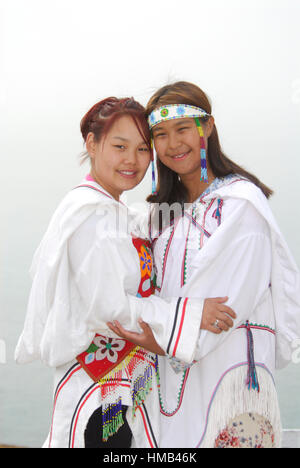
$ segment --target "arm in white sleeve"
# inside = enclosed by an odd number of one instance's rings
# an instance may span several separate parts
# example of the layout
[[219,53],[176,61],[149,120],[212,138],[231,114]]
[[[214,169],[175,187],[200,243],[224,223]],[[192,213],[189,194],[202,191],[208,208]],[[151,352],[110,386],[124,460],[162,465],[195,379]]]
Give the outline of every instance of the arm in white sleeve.
[[86,322],[87,329],[96,333],[108,333],[107,321],[118,320],[124,328],[134,331],[140,331],[136,322],[140,317],[151,326],[156,340],[166,353],[189,362],[193,360],[201,324],[203,303],[202,299],[174,298],[163,299],[153,295],[146,298],[136,297],[127,281],[130,276],[136,276],[138,282],[140,275],[138,259],[134,262],[131,255],[124,253],[124,243],[105,238],[91,249],[76,275],[76,283],[81,297],[83,314],[80,319]]
[[186,298],[188,297],[164,299],[151,295],[150,300],[145,299],[142,307],[141,318],[151,326],[155,338],[157,342],[165,351],[170,357],[175,357],[188,363],[193,362],[197,341],[199,336],[204,300],[199,298]]
[[[202,301],[198,299],[193,300],[173,298],[164,300],[154,296],[147,298],[136,298],[137,290],[141,278],[139,258],[132,244],[132,237],[119,237],[109,216],[101,217],[91,209],[82,223],[79,214],[72,223],[73,214],[67,216],[67,221],[56,217],[44,239],[44,246],[37,259],[24,327],[15,351],[15,358],[18,363],[23,363],[38,359],[52,367],[60,366],[74,359],[89,346],[96,333],[111,333],[107,326],[107,322],[116,319],[126,328],[138,331],[137,321],[140,316],[154,328],[155,337],[160,345],[174,355],[188,361],[193,359],[199,334],[202,312]],[[109,205],[108,215],[114,211]]]
[[[249,318],[258,304],[261,298],[269,287],[271,271],[271,245],[269,237],[261,233],[257,233],[245,236],[230,243],[221,255],[216,256],[209,269],[206,271],[207,279],[201,277],[201,273],[197,279],[201,288],[205,289],[205,293],[213,296],[220,293],[229,297],[227,305],[231,307],[237,315],[234,325],[228,332],[223,332],[217,335],[202,329],[201,331],[194,360],[199,360],[212,351],[224,341],[229,339],[232,332]],[[197,272],[195,272],[194,282],[196,280]]]

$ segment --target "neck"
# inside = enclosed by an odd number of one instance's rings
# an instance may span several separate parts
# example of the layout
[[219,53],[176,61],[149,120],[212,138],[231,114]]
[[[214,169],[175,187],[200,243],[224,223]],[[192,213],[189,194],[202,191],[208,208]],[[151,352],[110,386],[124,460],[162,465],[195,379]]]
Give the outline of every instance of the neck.
[[208,178],[208,183],[200,180],[200,174],[196,174],[188,175],[181,176],[181,180],[188,192],[188,203],[193,203],[208,187],[213,181],[215,177],[211,170],[208,168],[207,172]]
[[96,171],[92,168],[91,169],[90,174],[91,176],[94,180],[97,183],[105,190],[118,202],[122,193],[113,189],[101,181],[101,180],[97,175]]

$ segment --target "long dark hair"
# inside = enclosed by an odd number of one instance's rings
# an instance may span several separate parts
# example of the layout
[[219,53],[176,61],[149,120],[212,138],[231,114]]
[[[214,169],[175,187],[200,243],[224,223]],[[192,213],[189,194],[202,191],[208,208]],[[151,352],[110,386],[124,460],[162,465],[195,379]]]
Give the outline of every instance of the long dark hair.
[[[181,81],[160,88],[150,99],[146,107],[146,111],[148,115],[155,109],[161,106],[169,104],[187,104],[202,108],[209,114],[212,112],[211,105],[205,93],[197,86],[188,82]],[[220,144],[216,126],[214,125],[212,132],[208,140],[208,147],[207,154],[208,162],[215,177],[223,177],[230,174],[238,174],[248,179],[261,189],[265,196],[269,198],[274,192],[261,182],[258,178],[241,167],[226,156],[223,152]],[[183,203],[187,202],[188,198],[187,190],[179,178],[177,174],[166,166],[158,159],[157,164],[158,177],[157,192],[158,193],[148,196],[147,201],[154,203],[167,203],[171,204],[175,202]],[[200,120],[205,123],[209,117],[205,117]]]

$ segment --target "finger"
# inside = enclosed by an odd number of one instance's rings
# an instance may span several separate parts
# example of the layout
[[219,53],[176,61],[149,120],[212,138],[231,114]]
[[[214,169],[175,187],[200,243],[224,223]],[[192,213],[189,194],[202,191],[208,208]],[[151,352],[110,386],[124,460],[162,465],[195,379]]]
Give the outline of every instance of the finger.
[[212,298],[212,300],[216,302],[221,304],[222,303],[226,302],[228,300],[228,296],[223,296],[225,297],[220,297]]
[[125,338],[124,333],[118,328],[119,327],[110,322],[107,323],[107,324],[110,329],[111,330],[117,335],[122,338]]
[[113,324],[114,323],[108,322],[107,323],[107,327],[108,325],[109,329],[116,333],[117,329]]
[[229,329],[229,327],[226,322],[220,319],[219,318],[217,326],[214,328],[218,328],[222,331],[226,331],[226,333]]
[[209,325],[207,328],[208,331],[218,335],[222,333],[223,330],[222,329],[217,327],[213,325]]
[[152,330],[150,326],[145,322],[143,320],[139,319],[138,322],[142,330],[146,333],[152,332]]
[[220,311],[217,315],[216,313],[216,318],[220,321],[221,321],[225,322],[228,327],[231,328],[233,327],[234,323],[232,319],[225,313],[221,312]]
[[124,329],[119,322],[115,320],[116,321],[113,321],[114,328],[115,327],[118,331],[118,332],[122,334],[127,332],[128,331]]
[[140,334],[139,333],[133,332],[124,328],[116,319],[113,323],[118,331],[119,331],[119,333],[125,336],[130,336],[135,337]]
[[236,317],[237,319],[237,316],[235,312],[228,306],[221,304],[218,306],[218,310],[221,312],[223,312],[235,319]]
[[138,320],[138,324],[142,327],[148,324],[145,322],[140,318]]
[[231,320],[224,314],[220,314],[216,315],[216,320],[210,325],[214,328],[219,329],[222,331],[227,331],[231,328],[230,327],[227,322],[227,320]]
[[112,325],[111,324],[111,329],[119,336],[129,341],[132,341],[137,339],[140,335],[139,333],[129,331],[123,328],[122,326],[118,321],[114,321]]
[[140,339],[144,337],[144,333],[140,334],[133,332],[126,331],[121,333],[117,333],[118,335],[119,336],[126,340],[131,342],[135,344],[140,341],[142,340]]

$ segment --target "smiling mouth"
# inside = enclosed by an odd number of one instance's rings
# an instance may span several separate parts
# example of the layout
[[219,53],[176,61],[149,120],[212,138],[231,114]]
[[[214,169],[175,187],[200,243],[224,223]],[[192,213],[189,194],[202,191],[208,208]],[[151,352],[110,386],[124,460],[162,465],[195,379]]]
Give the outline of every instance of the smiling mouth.
[[136,171],[127,171],[123,170],[125,171],[118,171],[119,174],[124,177],[127,178],[132,179],[130,178],[135,178],[137,173]]
[[185,159],[189,154],[191,150],[188,151],[184,153],[181,153],[177,155],[173,156],[171,156],[173,160],[177,161],[181,161]]

